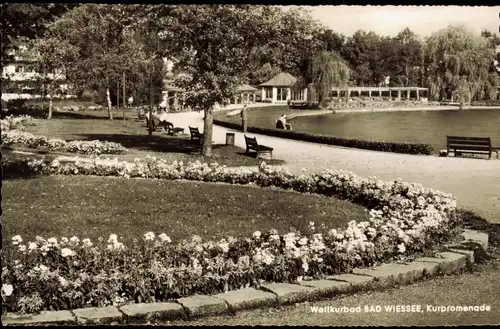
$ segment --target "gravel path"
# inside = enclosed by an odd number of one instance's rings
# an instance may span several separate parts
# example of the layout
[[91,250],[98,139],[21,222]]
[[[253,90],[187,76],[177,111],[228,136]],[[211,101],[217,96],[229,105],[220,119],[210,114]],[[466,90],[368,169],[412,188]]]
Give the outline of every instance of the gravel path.
[[[404,181],[420,183],[424,186],[450,193],[457,197],[459,206],[473,210],[490,221],[500,223],[500,161],[493,156],[491,160],[460,158],[411,155],[372,151],[339,147],[285,139],[257,134],[250,134],[257,137],[259,143],[274,148],[273,157],[288,162],[281,168],[296,174],[302,173],[304,169],[311,173],[325,169],[339,169],[348,170],[364,177],[375,176],[383,180],[391,180],[400,178]],[[203,114],[195,112],[187,113],[171,114],[170,119],[174,125],[184,127],[187,131],[189,125],[198,127],[203,131]],[[225,132],[232,132],[236,134],[235,145],[245,148],[243,133],[226,128],[214,125],[213,132],[213,141],[218,144],[225,143]]]

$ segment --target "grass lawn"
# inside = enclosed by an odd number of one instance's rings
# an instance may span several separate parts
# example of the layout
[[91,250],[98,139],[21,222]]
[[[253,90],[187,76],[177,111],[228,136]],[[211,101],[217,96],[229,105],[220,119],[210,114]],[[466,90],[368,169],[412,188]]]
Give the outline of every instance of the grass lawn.
[[[147,155],[165,159],[171,163],[175,160],[187,162],[191,161],[216,162],[230,166],[252,166],[257,165],[263,161],[246,155],[244,149],[238,147],[222,145],[213,145],[213,156],[209,158],[201,156],[201,146],[191,143],[189,133],[178,136],[170,136],[162,132],[153,132],[152,140],[148,140],[148,129],[144,122],[135,122],[132,117],[136,114],[134,110],[126,109],[125,115],[126,119],[124,126],[122,110],[114,111],[114,121],[107,120],[107,111],[63,112],[55,112],[52,120],[36,120],[36,126],[28,126],[26,130],[34,134],[67,140],[103,140],[120,143],[130,150],[124,155],[102,155],[106,157],[117,158],[130,161],[136,158],[143,158]],[[265,163],[277,165],[285,162],[278,159],[265,159]],[[76,155],[72,153],[67,155]]]
[[303,194],[267,188],[191,182],[85,176],[50,176],[41,178],[8,180],[3,182],[3,237],[8,240],[19,233],[24,240],[32,239],[37,235],[48,237],[74,236],[95,239],[100,236],[107,237],[113,233],[127,240],[141,237],[145,232],[166,233],[174,239],[182,239],[196,234],[204,238],[217,238],[230,235],[235,237],[250,236],[256,229],[265,232],[273,228],[284,234],[292,228],[305,232],[310,221],[314,221],[318,229],[322,223],[331,228],[343,226],[351,220],[362,221],[368,218],[363,207],[342,200],[316,195]]

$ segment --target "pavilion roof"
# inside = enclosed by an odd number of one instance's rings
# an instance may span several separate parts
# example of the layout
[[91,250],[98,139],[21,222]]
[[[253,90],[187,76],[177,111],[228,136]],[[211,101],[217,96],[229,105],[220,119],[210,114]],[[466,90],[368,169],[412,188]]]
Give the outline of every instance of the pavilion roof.
[[259,85],[259,87],[290,87],[296,84],[297,79],[289,73],[282,72],[277,75],[268,81]]
[[251,92],[258,91],[258,89],[251,86],[247,84],[244,84],[238,87],[237,86],[237,91],[240,92]]

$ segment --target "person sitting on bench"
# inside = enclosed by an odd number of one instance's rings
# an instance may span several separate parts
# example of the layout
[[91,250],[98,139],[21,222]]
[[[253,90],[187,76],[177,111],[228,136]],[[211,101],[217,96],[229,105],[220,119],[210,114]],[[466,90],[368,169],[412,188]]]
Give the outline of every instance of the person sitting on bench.
[[282,114],[276,121],[276,128],[279,129],[292,130],[291,124],[287,123],[287,119],[285,114]]

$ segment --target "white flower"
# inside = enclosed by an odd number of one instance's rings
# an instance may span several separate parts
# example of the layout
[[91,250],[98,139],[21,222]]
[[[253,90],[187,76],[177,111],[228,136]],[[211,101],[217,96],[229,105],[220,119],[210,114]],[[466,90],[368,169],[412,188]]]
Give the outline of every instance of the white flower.
[[308,240],[308,239],[307,237],[303,237],[298,241],[299,245],[303,245],[302,246],[307,244]]
[[171,242],[171,238],[167,235],[164,233],[163,233],[158,236],[161,241],[164,242],[170,243]]
[[15,235],[17,236],[12,237],[12,244],[15,245],[16,245],[22,242],[23,241],[20,235]]
[[147,241],[151,241],[155,239],[155,234],[152,232],[148,232],[144,234],[144,239]]
[[72,242],[74,244],[78,244],[80,240],[79,239],[78,237],[74,236],[71,238],[70,237],[70,242]]
[[73,256],[77,254],[72,250],[68,248],[63,248],[61,251],[61,255],[64,257]]
[[273,234],[269,236],[269,238],[271,241],[275,241],[280,240],[280,236],[276,234]]
[[118,242],[118,238],[116,234],[112,234],[109,236],[108,243],[113,243]]
[[67,287],[69,285],[68,281],[64,278],[60,276],[58,277],[59,283],[62,285],[60,286]]
[[41,265],[37,268],[43,272],[48,272],[49,270],[50,269],[46,266],[42,264],[43,265]]
[[253,237],[256,239],[259,239],[261,237],[261,233],[260,231],[256,231],[253,233]]
[[82,244],[83,242],[84,247],[92,247],[93,244],[92,243],[90,239],[88,238],[86,238],[82,240]]
[[68,243],[69,241],[70,240],[66,237],[62,237],[61,239],[61,243]]
[[12,294],[13,290],[13,286],[9,284],[2,284],[2,293],[6,296],[10,296]]
[[303,277],[302,276],[298,276],[297,278],[297,282],[302,282],[303,281]]
[[28,246],[28,248],[30,251],[38,249],[37,248],[37,244],[34,242],[30,242]]
[[46,241],[50,244],[56,246],[58,242],[57,243],[57,239],[54,237],[50,238]]
[[401,242],[398,246],[398,250],[400,253],[404,253],[406,250],[405,245],[402,243]]
[[228,243],[220,243],[219,246],[223,251],[225,253],[227,253],[229,249],[229,247]]

